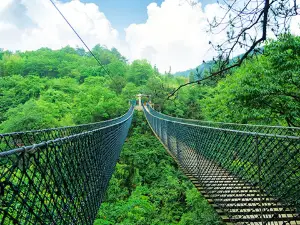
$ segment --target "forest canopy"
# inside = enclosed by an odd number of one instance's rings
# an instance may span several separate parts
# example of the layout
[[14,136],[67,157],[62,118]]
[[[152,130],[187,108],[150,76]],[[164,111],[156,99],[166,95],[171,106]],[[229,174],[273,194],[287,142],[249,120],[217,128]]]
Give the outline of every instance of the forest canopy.
[[277,40],[269,40],[265,46],[263,54],[247,60],[239,68],[229,71],[224,78],[216,80],[208,80],[200,85],[191,86],[180,91],[175,99],[167,100],[168,93],[181,84],[185,83],[188,78],[173,75],[169,73],[162,74],[146,60],[136,60],[130,63],[115,48],[109,49],[99,45],[95,46],[92,51],[110,72],[109,76],[84,49],[67,47],[57,50],[43,48],[36,51],[18,52],[0,50],[0,129],[2,133],[7,132],[71,125],[106,120],[120,115],[127,110],[129,100],[134,99],[136,94],[141,93],[151,95],[157,109],[174,116],[206,120],[258,124],[293,126],[300,126],[300,80],[299,76],[300,38],[290,35],[283,35]]

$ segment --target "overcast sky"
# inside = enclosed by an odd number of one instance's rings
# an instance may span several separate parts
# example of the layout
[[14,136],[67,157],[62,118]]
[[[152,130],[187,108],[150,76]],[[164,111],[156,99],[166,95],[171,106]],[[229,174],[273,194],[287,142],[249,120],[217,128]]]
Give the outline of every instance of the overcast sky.
[[[181,71],[196,67],[204,60],[210,60],[214,54],[209,45],[208,41],[219,41],[225,38],[225,32],[211,37],[207,32],[207,18],[211,18],[215,15],[222,16],[222,9],[213,1],[203,0],[80,0],[55,0],[57,5],[82,37],[91,48],[97,44],[105,45],[109,48],[115,47],[126,57],[131,61],[144,58],[150,61],[152,65],[156,64],[161,72],[168,71],[171,65],[172,72]],[[48,0],[0,0],[0,48],[12,50],[34,50],[44,46],[56,49],[69,45],[74,47],[82,45]],[[298,32],[300,28],[295,21],[292,28]],[[195,2],[194,7],[186,2]]]

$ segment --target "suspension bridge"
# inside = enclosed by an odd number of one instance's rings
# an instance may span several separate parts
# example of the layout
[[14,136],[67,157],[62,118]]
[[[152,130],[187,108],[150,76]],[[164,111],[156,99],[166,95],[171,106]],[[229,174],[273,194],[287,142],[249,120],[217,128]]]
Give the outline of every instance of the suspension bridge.
[[[291,225],[300,224],[300,128],[246,125],[227,123],[216,123],[176,118],[156,112],[150,105],[142,107],[150,127],[169,153],[208,201],[217,211],[225,223],[232,224],[287,224]],[[102,202],[110,179],[128,133],[134,110],[132,105],[126,114],[118,118],[103,122],[74,126],[33,131],[9,133],[0,135],[0,224],[93,224],[95,218]]]
[[215,208],[225,222],[237,224],[300,224],[300,152],[300,145],[299,128],[246,125],[227,123],[215,123],[175,118],[157,112],[148,105],[144,110],[147,120],[153,131],[167,150],[199,190]]
[[0,205],[0,224],[67,224],[93,224],[113,172],[131,123],[133,112],[133,106],[131,106],[127,113],[121,117],[112,120],[96,123],[76,126],[42,130],[4,134],[0,135],[0,194],[1,198]]

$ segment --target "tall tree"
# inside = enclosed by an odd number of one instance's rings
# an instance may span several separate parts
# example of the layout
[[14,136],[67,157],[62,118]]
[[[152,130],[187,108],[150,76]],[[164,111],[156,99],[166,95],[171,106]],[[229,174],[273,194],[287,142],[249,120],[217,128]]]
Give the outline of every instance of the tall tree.
[[137,85],[145,85],[149,78],[154,75],[154,70],[150,64],[145,60],[135,60],[131,65],[127,75],[130,82],[132,82]]
[[265,54],[260,56],[256,59],[248,60],[230,76],[218,83],[217,87],[211,92],[211,97],[208,97],[201,102],[207,119],[212,120],[245,123],[272,124],[277,125],[300,126],[300,81],[299,77],[300,59],[300,38],[289,35],[285,35],[280,37],[278,41],[272,41],[265,46]]

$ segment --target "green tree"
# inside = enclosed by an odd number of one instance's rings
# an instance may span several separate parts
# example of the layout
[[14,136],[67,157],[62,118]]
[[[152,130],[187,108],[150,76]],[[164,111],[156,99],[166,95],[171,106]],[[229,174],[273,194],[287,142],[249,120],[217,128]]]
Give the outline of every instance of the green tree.
[[24,66],[24,61],[20,55],[18,54],[6,54],[4,53],[2,57],[1,64],[1,72],[0,76],[6,76],[17,75],[21,75],[24,69],[25,65]]
[[94,225],[115,224],[146,224],[167,224],[206,225],[221,224],[218,218],[213,210],[188,179],[179,171],[172,158],[168,156],[164,149],[152,133],[145,120],[144,115],[141,113],[135,116],[133,120],[133,125],[128,140],[125,144],[118,164],[115,172],[110,182],[108,192],[105,200],[102,204],[98,215],[95,221]]
[[246,123],[252,123],[295,126],[300,126],[300,81],[299,76],[300,42],[300,38],[289,35],[283,35],[276,41],[270,41],[265,47],[265,54],[248,61],[224,80],[218,83],[217,87],[210,92],[210,97],[202,101],[205,113],[207,119],[212,120],[233,122]]
[[133,83],[138,86],[145,85],[150,77],[153,76],[154,72],[154,70],[150,64],[145,60],[135,60],[130,66],[127,76],[128,77],[128,81]]
[[36,101],[34,100],[29,100],[23,105],[19,105],[15,108],[9,109],[5,115],[8,119],[0,124],[0,128],[3,133],[10,132],[31,130],[34,129],[40,129],[56,127],[64,125],[64,126],[73,124],[72,122],[68,117],[70,116],[66,114],[61,114],[61,110],[57,104],[51,103],[41,100]]
[[123,88],[125,87],[127,82],[125,78],[121,76],[114,76],[111,80],[109,84],[109,88],[117,93],[118,95],[122,93]]

